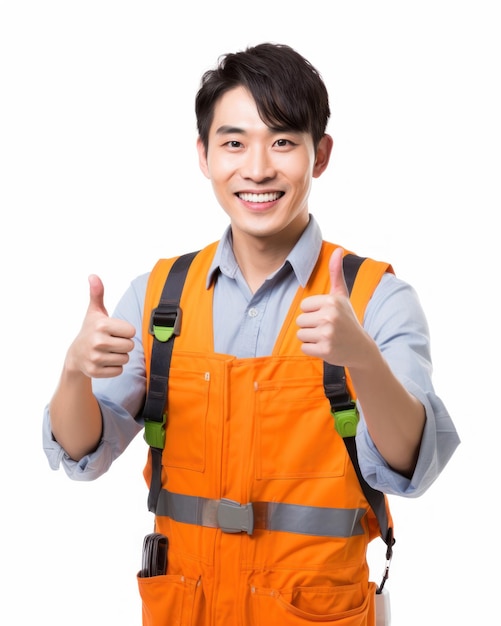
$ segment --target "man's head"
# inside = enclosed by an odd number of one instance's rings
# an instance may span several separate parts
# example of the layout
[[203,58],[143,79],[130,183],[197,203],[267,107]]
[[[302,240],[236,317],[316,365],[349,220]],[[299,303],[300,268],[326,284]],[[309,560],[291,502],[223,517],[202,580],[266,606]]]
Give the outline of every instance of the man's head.
[[289,46],[269,43],[264,43],[240,52],[228,54],[220,58],[217,68],[206,72],[202,78],[195,105],[199,135],[206,151],[208,150],[208,137],[214,114],[214,108],[218,100],[227,92],[239,86],[244,87],[252,96],[263,122],[271,128],[303,132],[311,134],[315,149],[325,133],[330,114],[327,90],[319,73],[307,60]]

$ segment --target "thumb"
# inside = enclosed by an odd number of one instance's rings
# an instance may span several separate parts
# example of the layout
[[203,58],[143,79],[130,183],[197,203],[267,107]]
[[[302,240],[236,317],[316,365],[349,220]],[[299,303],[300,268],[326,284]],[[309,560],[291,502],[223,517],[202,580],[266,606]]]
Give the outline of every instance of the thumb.
[[343,248],[336,248],[332,254],[329,261],[329,269],[331,286],[330,289],[330,294],[347,297],[349,296],[344,276],[343,265],[343,260],[344,252]]
[[89,283],[90,299],[89,304],[88,311],[100,312],[107,316],[109,315],[104,305],[104,287],[102,282],[100,278],[96,275],[90,275],[88,279]]

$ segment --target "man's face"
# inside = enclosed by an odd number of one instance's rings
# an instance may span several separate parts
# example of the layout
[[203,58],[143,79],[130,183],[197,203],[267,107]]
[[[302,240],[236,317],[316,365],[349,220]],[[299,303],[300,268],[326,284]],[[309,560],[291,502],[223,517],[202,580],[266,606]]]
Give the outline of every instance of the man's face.
[[327,165],[332,145],[332,139],[327,135],[322,139],[316,155],[311,134],[289,131],[279,131],[268,127],[261,119],[252,96],[241,86],[225,93],[216,104],[212,123],[209,134],[207,154],[199,139],[198,147],[201,171],[210,179],[217,199],[231,220],[234,241],[241,237],[287,239],[298,237],[308,222],[308,199],[312,178],[320,175]]

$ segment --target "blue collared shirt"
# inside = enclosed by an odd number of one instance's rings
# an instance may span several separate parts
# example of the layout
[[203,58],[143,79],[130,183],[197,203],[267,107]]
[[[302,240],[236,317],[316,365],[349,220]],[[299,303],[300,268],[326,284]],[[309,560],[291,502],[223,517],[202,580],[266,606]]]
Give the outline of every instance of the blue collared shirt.
[[[412,477],[407,478],[392,470],[381,456],[370,438],[362,412],[357,434],[357,448],[361,470],[371,486],[388,494],[416,497],[426,491],[443,469],[459,443],[459,438],[449,414],[433,387],[428,325],[416,293],[411,286],[391,274],[385,274],[367,306],[363,323],[364,328],[376,342],[395,375],[407,389],[419,399],[425,408],[426,420],[417,466]],[[220,241],[207,277],[207,288],[214,280],[214,338],[216,351],[244,358],[270,354],[283,321],[299,285],[306,285],[317,260],[322,242],[322,236],[317,222],[311,216],[310,223],[280,269],[268,277],[253,295],[242,275],[232,251],[231,228],[227,229]],[[69,476],[76,480],[92,480],[105,473],[143,427],[142,419],[136,419],[143,405],[146,386],[144,355],[141,334],[143,311],[148,273],[134,279],[117,306],[113,316],[129,321],[136,328],[135,347],[122,374],[114,379],[93,379],[93,391],[100,404],[103,418],[103,437],[98,449],[77,462],[71,459],[51,435],[48,405],[45,409],[43,423],[43,446],[51,467],[56,470],[62,465]]]

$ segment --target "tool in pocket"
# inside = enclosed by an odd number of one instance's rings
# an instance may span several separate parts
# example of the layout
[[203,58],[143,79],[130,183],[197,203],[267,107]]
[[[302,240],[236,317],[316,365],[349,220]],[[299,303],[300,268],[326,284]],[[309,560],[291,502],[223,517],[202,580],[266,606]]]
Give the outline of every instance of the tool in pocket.
[[145,536],[143,543],[142,566],[139,576],[144,578],[162,575],[166,574],[167,564],[167,560],[168,540],[166,536],[160,533],[152,533]]

